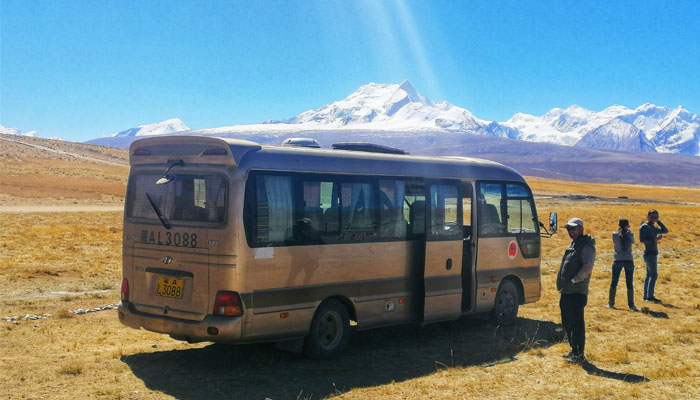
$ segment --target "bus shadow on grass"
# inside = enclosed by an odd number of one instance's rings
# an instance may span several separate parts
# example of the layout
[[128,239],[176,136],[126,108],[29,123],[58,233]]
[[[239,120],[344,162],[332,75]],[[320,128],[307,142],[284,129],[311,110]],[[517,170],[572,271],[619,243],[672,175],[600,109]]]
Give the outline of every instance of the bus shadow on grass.
[[355,388],[377,386],[428,375],[444,368],[464,366],[487,366],[514,361],[519,353],[527,350],[551,346],[562,341],[564,335],[559,325],[552,322],[519,318],[515,325],[508,327],[498,327],[479,319],[461,319],[455,322],[434,324],[422,328],[417,326],[392,327],[354,333],[345,353],[337,359],[320,361],[277,350],[270,344],[260,344],[231,346],[214,344],[201,348],[129,355],[121,358],[150,390],[158,391],[182,399],[208,398],[217,399],[247,398],[296,399],[317,399],[343,393]]

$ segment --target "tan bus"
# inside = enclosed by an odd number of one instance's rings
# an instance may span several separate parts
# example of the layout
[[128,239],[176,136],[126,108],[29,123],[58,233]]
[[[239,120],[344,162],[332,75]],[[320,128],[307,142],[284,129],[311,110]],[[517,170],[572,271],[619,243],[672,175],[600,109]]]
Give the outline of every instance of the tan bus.
[[[331,149],[320,149],[313,139],[289,140],[282,146],[262,145],[248,141],[194,136],[170,136],[137,140],[130,147],[130,170],[125,207],[123,238],[123,276],[119,317],[125,326],[163,333],[180,340],[232,343],[271,341],[296,345],[312,358],[327,358],[339,354],[346,347],[351,331],[400,324],[455,320],[462,315],[491,312],[496,323],[506,325],[516,321],[519,305],[539,300],[541,288],[540,259],[540,225],[531,191],[521,174],[496,162],[462,157],[430,157],[409,155],[388,147],[359,143],[338,143]],[[556,213],[550,217],[550,229],[556,230]]]

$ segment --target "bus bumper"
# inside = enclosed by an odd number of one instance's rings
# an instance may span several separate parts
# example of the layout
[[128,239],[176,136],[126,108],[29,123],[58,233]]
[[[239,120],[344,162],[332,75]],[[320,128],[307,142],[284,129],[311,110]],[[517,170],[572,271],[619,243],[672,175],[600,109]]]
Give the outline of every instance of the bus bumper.
[[224,343],[240,342],[242,326],[242,317],[227,317],[208,315],[201,321],[192,321],[145,313],[134,310],[130,302],[122,301],[118,308],[119,319],[122,324],[135,329],[143,329],[154,332],[167,334],[176,339],[191,342],[199,342],[206,341]]

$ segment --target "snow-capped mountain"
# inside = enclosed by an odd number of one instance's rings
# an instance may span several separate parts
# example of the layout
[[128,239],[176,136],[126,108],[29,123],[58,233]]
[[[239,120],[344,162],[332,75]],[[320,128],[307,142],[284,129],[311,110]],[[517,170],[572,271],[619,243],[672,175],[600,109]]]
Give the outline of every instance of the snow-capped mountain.
[[399,84],[383,84],[371,83],[364,85],[344,99],[323,106],[319,108],[303,112],[292,118],[266,121],[262,124],[230,126],[192,131],[204,134],[225,134],[257,132],[263,135],[279,135],[287,133],[305,131],[333,131],[342,132],[363,130],[376,132],[380,136],[384,131],[393,135],[401,132],[419,134],[423,132],[465,132],[493,136],[513,138],[517,136],[518,131],[497,122],[483,120],[476,117],[466,109],[444,102],[435,102],[419,94],[407,80]]
[[[617,104],[597,112],[574,105],[565,109],[554,108],[542,116],[518,113],[505,122],[482,120],[467,110],[444,101],[435,102],[419,94],[407,80],[399,84],[385,84],[371,83],[364,85],[345,98],[287,119],[266,121],[260,124],[228,126],[190,131],[178,118],[130,129],[111,135],[114,145],[126,146],[138,136],[175,133],[222,135],[250,139],[265,143],[280,143],[280,138],[294,134],[312,135],[325,135],[327,140],[388,140],[392,137],[411,137],[417,141],[445,133],[465,133],[521,140],[618,151],[674,153],[696,156],[700,155],[700,117],[680,107],[673,109],[646,103],[634,110]],[[94,140],[89,143],[110,145],[108,138]]]
[[519,131],[518,139],[524,140],[621,151],[633,151],[675,153],[698,156],[700,152],[700,118],[681,107],[671,109],[647,103],[633,110],[623,106],[616,105],[597,113],[575,105],[565,109],[555,108],[541,117],[519,113],[514,116],[503,124]]
[[36,137],[38,136],[37,131],[22,132],[20,129],[14,128],[10,128],[0,125],[0,134],[18,135],[23,136]]
[[408,80],[400,84],[382,84],[372,83],[362,86],[346,98],[318,108],[304,112],[290,119],[277,121],[269,121],[268,123],[282,123],[323,126],[324,129],[350,127],[356,129],[364,127],[378,129],[405,130],[428,129],[459,129],[463,125],[484,125],[486,121],[477,119],[466,109],[452,105],[446,102],[434,102],[418,93],[412,86]]
[[164,135],[178,132],[187,131],[190,129],[178,118],[173,118],[165,121],[142,125],[109,135],[109,137],[128,137],[141,136]]

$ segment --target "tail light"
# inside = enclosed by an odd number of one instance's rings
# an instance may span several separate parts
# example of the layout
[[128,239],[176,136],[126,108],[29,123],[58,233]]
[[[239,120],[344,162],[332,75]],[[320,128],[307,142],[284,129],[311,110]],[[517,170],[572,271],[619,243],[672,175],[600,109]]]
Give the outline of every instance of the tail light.
[[238,293],[230,291],[219,291],[217,293],[213,310],[213,315],[230,316],[243,316],[243,311],[242,303]]
[[122,281],[121,288],[121,301],[129,301],[129,286],[128,281],[125,277]]
[[225,149],[217,148],[211,148],[213,149],[208,149],[203,152],[202,155],[227,155],[227,151]]

